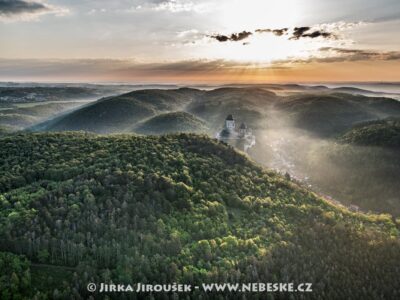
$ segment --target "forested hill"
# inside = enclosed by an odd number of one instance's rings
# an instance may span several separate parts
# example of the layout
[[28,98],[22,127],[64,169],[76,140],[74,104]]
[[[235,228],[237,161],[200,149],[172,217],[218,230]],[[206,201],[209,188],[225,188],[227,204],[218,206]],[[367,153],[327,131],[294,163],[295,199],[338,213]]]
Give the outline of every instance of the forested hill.
[[[46,299],[90,297],[85,287],[90,282],[143,283],[260,282],[313,282],[313,292],[306,295],[300,293],[268,295],[270,299],[380,299],[395,299],[400,297],[400,258],[399,227],[390,216],[353,213],[330,204],[292,182],[270,171],[262,169],[230,147],[204,136],[185,134],[154,137],[141,137],[130,135],[101,136],[83,133],[14,134],[0,138],[0,284],[0,298],[5,299],[11,294]],[[219,299],[243,299],[243,293],[220,295]],[[200,297],[198,290],[191,295],[195,299]],[[258,294],[245,294],[246,300]],[[109,297],[121,297],[117,292]],[[213,295],[203,294],[203,299]],[[171,299],[179,296],[170,294]]]
[[139,90],[112,97],[106,97],[51,122],[44,126],[47,130],[54,131],[77,130],[82,130],[100,133],[118,133],[126,131],[131,131],[132,127],[138,122],[156,115],[162,113],[180,110],[183,107],[200,91],[188,89],[166,90],[152,89],[150,90]]
[[339,140],[343,143],[353,144],[363,146],[378,146],[385,147],[396,148],[400,147],[400,118],[389,118],[382,120],[377,120],[369,122],[361,123],[347,131],[341,136],[340,135]]
[[155,135],[165,134],[180,133],[207,133],[208,129],[206,123],[202,120],[187,112],[177,111],[179,112],[174,112],[162,114],[158,115],[138,124],[134,129],[134,131],[140,134]]

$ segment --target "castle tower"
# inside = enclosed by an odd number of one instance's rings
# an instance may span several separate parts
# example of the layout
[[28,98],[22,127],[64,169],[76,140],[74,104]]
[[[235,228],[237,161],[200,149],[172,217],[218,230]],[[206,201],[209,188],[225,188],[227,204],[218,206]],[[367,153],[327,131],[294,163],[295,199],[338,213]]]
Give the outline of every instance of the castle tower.
[[244,137],[246,135],[247,131],[247,125],[245,123],[241,123],[240,128],[239,126],[239,131],[240,137]]
[[228,115],[225,121],[225,127],[228,131],[233,132],[235,129],[235,121],[232,114],[231,114],[229,115]]

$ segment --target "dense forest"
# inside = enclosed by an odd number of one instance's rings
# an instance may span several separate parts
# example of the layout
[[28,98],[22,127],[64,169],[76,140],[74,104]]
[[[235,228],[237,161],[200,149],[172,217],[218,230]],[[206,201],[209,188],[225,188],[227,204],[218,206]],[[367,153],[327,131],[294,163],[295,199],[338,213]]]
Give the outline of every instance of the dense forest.
[[[205,294],[197,290],[191,294],[141,294],[139,298],[182,299],[195,298],[236,299],[395,299],[400,297],[400,245],[399,236],[400,222],[389,215],[371,215],[356,213],[330,203],[285,177],[260,167],[231,147],[205,136],[186,134],[160,136],[102,135],[68,133],[39,133],[6,135],[0,138],[0,288],[2,299],[83,299],[92,296],[85,290],[88,282],[142,283],[263,282],[312,282],[313,293],[269,294]],[[95,297],[136,298],[136,294],[119,294],[95,295]]]
[[362,146],[372,146],[391,147],[395,148],[400,146],[400,119],[396,118],[387,118],[389,119],[377,120],[358,124],[346,132],[341,136],[339,140],[343,143],[348,144],[352,144]]
[[161,113],[176,111],[180,109],[190,101],[192,96],[188,94],[193,92],[191,89],[164,90],[158,89],[150,89],[148,90],[138,90],[111,97],[106,97],[52,121],[39,126],[40,130],[54,131],[73,130],[82,130],[100,133],[119,133],[132,131],[135,124],[146,119]]
[[189,113],[180,111],[162,114],[161,114],[146,120],[138,124],[134,129],[134,131],[141,134],[154,135],[177,133],[210,133],[206,123],[202,120]]

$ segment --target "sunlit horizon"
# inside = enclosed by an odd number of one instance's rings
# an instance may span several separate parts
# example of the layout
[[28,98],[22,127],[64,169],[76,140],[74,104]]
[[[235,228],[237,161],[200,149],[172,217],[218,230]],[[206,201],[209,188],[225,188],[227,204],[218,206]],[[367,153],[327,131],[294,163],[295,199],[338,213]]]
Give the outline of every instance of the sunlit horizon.
[[0,8],[0,14],[2,45],[0,49],[0,81],[102,82],[153,83],[239,83],[297,82],[400,81],[400,40],[396,38],[400,22],[400,4],[393,0],[380,1],[372,0],[335,1],[330,3],[314,0],[288,0],[276,1],[248,0],[220,1],[158,0],[80,1],[50,0],[18,0],[19,6],[11,6],[7,0]]

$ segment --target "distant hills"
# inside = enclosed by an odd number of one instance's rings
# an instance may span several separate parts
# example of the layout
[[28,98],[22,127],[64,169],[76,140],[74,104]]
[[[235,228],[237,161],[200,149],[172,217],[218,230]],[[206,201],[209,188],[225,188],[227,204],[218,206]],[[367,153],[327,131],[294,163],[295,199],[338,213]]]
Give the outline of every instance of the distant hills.
[[15,131],[28,128],[71,111],[75,108],[83,105],[88,102],[96,100],[102,97],[118,94],[127,89],[123,87],[110,85],[106,86],[83,84],[79,85],[57,84],[14,83],[0,83],[0,126],[6,126]]
[[326,137],[338,134],[350,128],[357,123],[389,117],[393,116],[396,117],[400,116],[400,101],[388,98],[376,97],[368,97],[360,95],[355,95],[339,93],[321,94],[308,95],[300,94],[289,97],[275,107],[287,121],[290,126],[303,129],[313,134]]
[[74,100],[79,99],[99,97],[102,95],[97,90],[93,88],[79,87],[41,87],[43,86],[36,87],[0,87],[0,103],[15,103],[34,102],[57,101]]
[[400,147],[400,119],[383,119],[359,124],[351,129],[345,132],[340,138],[340,142],[351,144],[363,146],[371,146],[394,147]]
[[188,102],[190,101],[190,95],[187,96],[187,90],[140,90],[113,97],[104,98],[97,101],[56,120],[47,126],[45,130],[55,131],[70,130],[82,130],[100,133],[112,133],[130,131],[136,124],[144,119],[161,113],[178,110]]
[[51,102],[47,103],[43,102],[40,102],[36,104],[19,104],[10,106],[0,111],[0,125],[7,126],[13,130],[13,131],[17,131],[31,126],[49,119],[51,117],[57,116],[61,113],[65,113],[83,105],[83,102],[76,102],[72,101],[64,102],[58,101],[56,102]]
[[130,132],[139,126],[138,124],[146,119],[162,114],[178,111],[183,111],[203,120],[212,131],[217,131],[222,125],[224,119],[228,113],[235,115],[239,122],[244,122],[255,130],[277,124],[267,124],[273,115],[280,114],[282,123],[285,119],[288,126],[292,126],[306,130],[313,134],[326,137],[335,135],[348,129],[358,123],[383,118],[400,116],[400,102],[389,98],[373,97],[340,93],[302,93],[289,96],[279,96],[273,92],[260,88],[235,88],[227,87],[208,91],[189,88],[184,88],[168,90],[141,90],[101,99],[40,127],[41,129],[53,131],[68,130],[82,130],[100,133]]
[[131,131],[143,120],[160,114],[177,111],[185,111],[206,121],[208,127],[215,130],[223,125],[224,120],[228,112],[236,114],[241,120],[255,126],[258,122],[262,120],[267,109],[278,99],[274,93],[261,89],[243,88],[224,88],[208,91],[185,88],[170,90],[140,90],[117,96],[102,99],[64,116],[45,126],[45,130],[55,131],[66,130],[83,130],[101,133],[111,133]]
[[210,127],[216,130],[222,126],[227,114],[233,114],[239,122],[246,122],[250,127],[255,128],[259,127],[265,120],[267,111],[275,104],[279,101],[279,97],[273,92],[259,88],[226,88],[221,88],[205,92],[199,97],[195,98],[187,107],[187,111],[207,121]]

